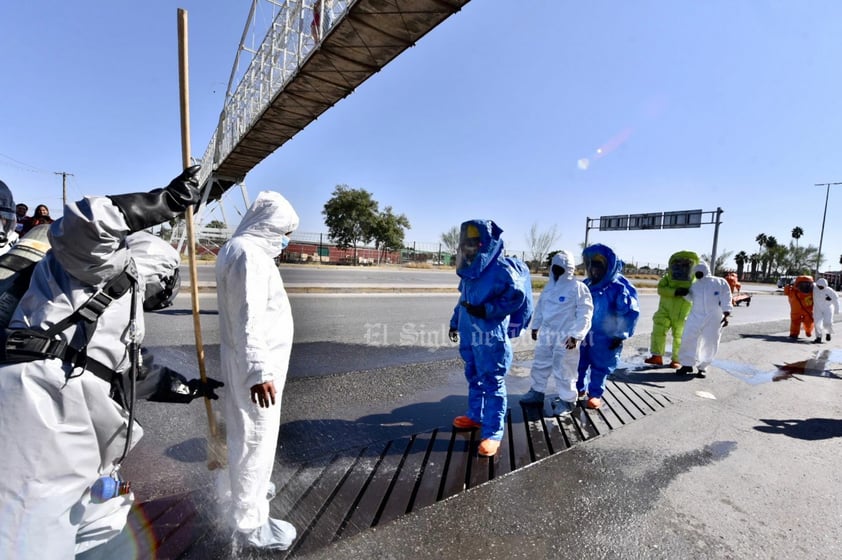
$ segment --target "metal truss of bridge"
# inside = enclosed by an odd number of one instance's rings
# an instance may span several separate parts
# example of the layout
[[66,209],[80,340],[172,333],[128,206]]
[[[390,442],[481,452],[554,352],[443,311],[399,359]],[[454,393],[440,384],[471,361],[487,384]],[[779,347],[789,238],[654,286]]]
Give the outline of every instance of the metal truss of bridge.
[[[459,11],[470,0],[254,0],[232,73],[219,123],[202,158],[203,170],[202,183],[210,182],[209,200],[217,200],[232,186],[242,182],[249,171],[287,141],[451,15]],[[246,48],[245,40],[251,28],[256,25],[258,10],[268,7],[272,14],[263,42],[255,49]],[[241,55],[252,59],[240,77]]]

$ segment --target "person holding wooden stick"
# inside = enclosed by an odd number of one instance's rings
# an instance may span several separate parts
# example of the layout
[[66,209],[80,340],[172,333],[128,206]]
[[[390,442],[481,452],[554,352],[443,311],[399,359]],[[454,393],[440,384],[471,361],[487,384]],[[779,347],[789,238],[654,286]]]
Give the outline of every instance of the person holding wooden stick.
[[[213,379],[189,381],[174,371],[139,358],[144,329],[143,312],[167,307],[177,290],[178,253],[162,239],[140,231],[178,216],[199,200],[198,166],[185,170],[166,187],[148,192],[99,197],[91,196],[65,206],[63,216],[49,226],[50,249],[34,268],[28,290],[23,294],[0,344],[0,455],[4,456],[0,489],[0,557],[22,559],[65,558],[101,551],[119,539],[113,538],[124,531],[133,498],[129,484],[118,476],[121,462],[143,434],[133,416],[134,402],[138,398],[168,402],[188,402],[197,397],[216,398],[214,390],[222,385]],[[117,551],[100,557],[126,558]]]

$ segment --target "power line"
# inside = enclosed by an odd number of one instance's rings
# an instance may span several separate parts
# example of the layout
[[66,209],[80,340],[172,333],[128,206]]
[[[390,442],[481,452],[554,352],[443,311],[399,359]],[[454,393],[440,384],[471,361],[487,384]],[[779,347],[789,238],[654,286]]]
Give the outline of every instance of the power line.
[[44,170],[31,165],[16,159],[6,154],[0,153],[0,157],[5,159],[13,163],[4,162],[0,162],[4,165],[16,168],[20,170],[32,173],[49,173]]

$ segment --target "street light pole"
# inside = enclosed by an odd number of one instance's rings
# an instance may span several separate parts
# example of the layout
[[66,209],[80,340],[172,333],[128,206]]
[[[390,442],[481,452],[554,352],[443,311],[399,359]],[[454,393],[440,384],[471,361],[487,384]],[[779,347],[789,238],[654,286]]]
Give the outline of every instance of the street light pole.
[[829,196],[829,190],[831,185],[840,185],[842,182],[830,182],[826,183],[817,183],[813,186],[826,186],[826,197],[821,230],[820,239],[816,261],[816,266],[814,278],[818,277],[820,264],[824,230]]

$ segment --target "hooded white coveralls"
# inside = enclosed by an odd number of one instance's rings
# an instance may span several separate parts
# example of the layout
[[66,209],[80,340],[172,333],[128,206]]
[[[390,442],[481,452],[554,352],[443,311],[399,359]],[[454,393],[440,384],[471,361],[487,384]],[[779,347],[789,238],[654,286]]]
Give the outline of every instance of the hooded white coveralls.
[[579,345],[574,349],[567,349],[565,343],[568,337],[582,341],[590,329],[594,306],[590,291],[584,283],[574,278],[575,262],[572,253],[568,251],[562,251],[553,256],[551,265],[558,265],[564,269],[564,273],[556,280],[551,271],[548,283],[542,291],[537,304],[533,318],[532,329],[539,331],[531,373],[533,391],[545,393],[550,373],[554,376],[559,397],[566,402],[575,402],[577,396],[576,385],[579,356]]
[[693,305],[685,325],[679,357],[682,366],[696,366],[702,370],[708,367],[717,354],[720,341],[723,313],[732,311],[731,293],[729,284],[722,278],[710,275],[710,268],[706,262],[702,262],[694,267],[693,274],[700,270],[704,276],[693,283],[688,294],[685,298],[691,301]]
[[838,295],[833,289],[828,286],[828,281],[824,278],[820,278],[815,283],[813,289],[813,312],[816,337],[820,339],[825,334],[834,334],[833,321],[834,313],[839,313],[839,302]]
[[[64,559],[101,545],[118,534],[123,528],[134,496],[128,493],[99,504],[91,502],[90,489],[98,477],[110,475],[123,452],[127,434],[128,412],[110,397],[110,384],[86,370],[76,369],[56,358],[0,365],[0,455],[3,459],[0,480],[0,558],[31,559]],[[71,314],[109,280],[125,268],[131,257],[126,237],[130,231],[120,210],[107,197],[90,197],[66,206],[63,217],[52,224],[49,233],[52,250],[36,265],[29,288],[19,304],[9,326],[48,328]],[[99,318],[87,347],[88,357],[123,375],[129,369],[129,327],[131,291],[111,302]],[[141,288],[161,268],[172,274],[179,264],[179,253],[157,238],[157,257],[135,259]],[[143,339],[143,293],[137,298],[136,321],[139,341]],[[82,347],[83,330],[72,324],[64,333],[68,340]],[[135,421],[130,448],[142,437],[142,428]]]
[[[269,518],[269,502],[267,498],[275,457],[281,413],[281,397],[286,379],[293,339],[293,320],[289,301],[274,258],[281,253],[287,239],[284,235],[298,228],[299,218],[290,203],[276,192],[262,191],[247,211],[234,235],[219,251],[216,267],[220,328],[220,351],[222,375],[226,388],[223,400],[228,452],[228,470],[220,472],[220,499],[228,511],[228,523],[238,531],[248,532],[263,526]],[[250,400],[250,387],[273,381],[277,396],[275,405],[263,409]],[[231,495],[227,495],[229,483]]]

